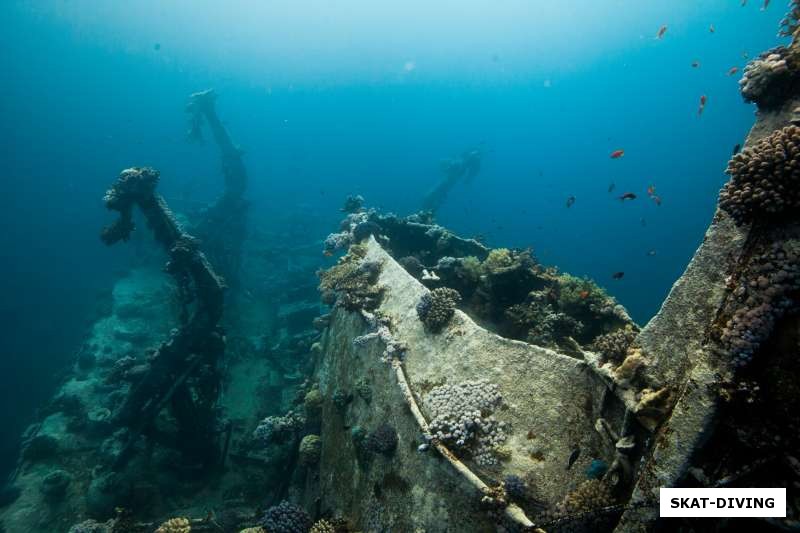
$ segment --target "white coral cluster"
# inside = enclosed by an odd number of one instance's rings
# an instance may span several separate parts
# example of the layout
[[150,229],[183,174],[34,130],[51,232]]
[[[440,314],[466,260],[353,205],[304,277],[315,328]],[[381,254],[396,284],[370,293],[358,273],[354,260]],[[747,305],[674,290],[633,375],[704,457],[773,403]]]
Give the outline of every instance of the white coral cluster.
[[445,385],[434,388],[424,397],[424,404],[432,416],[429,426],[432,436],[455,448],[470,448],[477,463],[485,466],[497,463],[492,451],[506,441],[505,423],[497,420],[491,413],[502,403],[502,396],[497,385],[484,380],[462,382],[455,385]]
[[395,338],[391,332],[388,321],[368,311],[362,310],[361,313],[370,328],[374,330],[369,333],[356,337],[353,341],[353,346],[358,348],[363,347],[372,341],[376,340],[382,342],[385,347],[382,357],[383,362],[388,363],[396,359],[401,360],[405,357],[406,345]]
[[749,101],[758,103],[766,93],[768,88],[775,79],[788,73],[789,69],[786,58],[786,49],[782,47],[777,47],[763,54],[758,58],[753,60],[745,67],[742,79],[739,82],[741,92],[744,98]]

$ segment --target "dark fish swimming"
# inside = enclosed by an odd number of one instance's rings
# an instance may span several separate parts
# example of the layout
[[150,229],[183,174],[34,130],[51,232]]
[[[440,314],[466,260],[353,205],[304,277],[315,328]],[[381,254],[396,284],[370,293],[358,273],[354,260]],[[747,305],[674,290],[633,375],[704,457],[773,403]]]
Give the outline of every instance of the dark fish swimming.
[[614,191],[616,187],[615,185],[616,184],[612,182],[609,186],[608,188],[608,192],[610,193]]
[[741,150],[741,144],[737,143],[734,147],[733,150],[732,155],[737,155]]
[[576,200],[575,196],[569,196],[567,199],[566,203],[566,207],[569,208],[574,204]]
[[625,193],[618,197],[620,201],[631,200],[633,200],[637,198],[636,194],[632,192],[625,192]]
[[625,274],[623,271],[619,271],[614,273],[613,273],[611,277],[615,280],[622,280]]
[[579,457],[581,452],[581,448],[576,445],[569,457],[567,467],[566,465],[566,470],[569,470],[577,460]]

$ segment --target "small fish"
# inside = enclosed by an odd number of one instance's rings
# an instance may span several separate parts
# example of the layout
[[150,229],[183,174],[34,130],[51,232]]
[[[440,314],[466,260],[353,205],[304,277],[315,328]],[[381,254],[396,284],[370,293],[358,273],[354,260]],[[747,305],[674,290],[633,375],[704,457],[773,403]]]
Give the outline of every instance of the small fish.
[[566,469],[567,470],[569,470],[578,459],[580,455],[581,451],[581,449],[576,445],[571,453],[569,457],[568,462]]
[[660,206],[662,202],[661,198],[657,195],[653,194],[651,197],[651,198],[657,206]]
[[159,43],[155,43],[153,47],[153,48],[155,51],[159,51],[161,48],[161,44]]
[[694,68],[699,68],[700,64],[700,62],[696,60],[692,62],[691,65]]
[[646,256],[651,257],[655,256],[657,255],[657,251],[655,249],[651,249],[646,252]]
[[624,193],[618,197],[620,201],[624,202],[626,200],[633,200],[637,198],[636,194],[635,194],[631,192],[626,192]]
[[642,227],[646,227],[647,225],[646,219],[644,218],[640,218],[640,224]]
[[586,290],[584,290],[579,292],[579,297],[584,300],[587,299],[590,294],[590,291]]
[[704,110],[705,106],[707,102],[707,96],[703,94],[700,98],[700,104],[698,110],[698,116],[701,116]]
[[666,32],[668,28],[667,25],[662,25],[659,29],[656,36],[657,39],[662,39]]
[[746,6],[747,2],[747,0],[741,0],[741,6]]
[[741,144],[737,143],[734,147],[733,150],[732,155],[737,155],[741,150]]
[[655,193],[655,186],[653,185],[649,185],[647,188],[647,194],[652,197]]
[[615,185],[616,184],[612,182],[609,186],[608,188],[608,192],[610,193],[614,191],[616,187]]
[[567,199],[566,203],[566,207],[569,208],[575,203],[576,199],[574,196],[569,196]]
[[715,28],[713,24],[709,26],[709,32],[713,34],[714,32],[715,34]]
[[762,9],[761,7],[761,11],[763,11],[767,9],[770,3],[770,0],[764,0],[764,3]]
[[727,73],[728,76],[732,76],[736,74],[738,72],[739,68],[734,66],[735,67],[730,68]]
[[625,273],[621,271],[620,271],[612,274],[612,279],[616,280],[620,280],[624,278]]
[[610,154],[610,158],[613,159],[618,159],[624,156],[624,150],[620,149],[614,151]]

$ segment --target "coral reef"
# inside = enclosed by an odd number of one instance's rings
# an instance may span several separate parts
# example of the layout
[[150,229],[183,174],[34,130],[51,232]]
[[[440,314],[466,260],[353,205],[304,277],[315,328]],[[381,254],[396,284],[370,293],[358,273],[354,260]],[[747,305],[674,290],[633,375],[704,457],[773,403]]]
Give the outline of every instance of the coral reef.
[[363,209],[364,199],[361,195],[349,195],[346,199],[342,208],[340,209],[342,212],[350,214],[359,212]]
[[739,83],[742,95],[747,102],[753,102],[762,107],[768,107],[776,105],[782,101],[796,76],[796,59],[792,50],[783,46],[779,46],[765,52],[751,62],[745,67],[742,78]]
[[324,293],[333,293],[335,304],[350,311],[367,310],[374,310],[380,305],[383,289],[377,285],[381,264],[362,260],[351,249],[351,253],[344,257],[335,265],[326,271],[320,273],[320,291]]
[[497,386],[484,380],[469,381],[455,385],[442,385],[431,390],[424,398],[424,405],[431,414],[429,425],[432,436],[455,449],[469,449],[477,463],[486,465],[496,463],[491,453],[495,447],[500,445],[506,440],[505,424],[496,420],[491,413],[502,403],[502,397]]
[[286,415],[280,416],[271,416],[267,417],[260,422],[253,433],[253,437],[258,440],[268,443],[280,443],[285,442],[296,435],[304,426],[306,422],[305,417],[300,414],[290,410]]
[[798,294],[800,287],[800,244],[796,241],[787,241],[782,243],[777,242],[766,250],[752,257],[745,273],[742,274],[740,283],[733,291],[733,296],[736,300],[735,310],[722,329],[721,342],[737,365],[742,366],[749,362],[760,345],[772,332],[776,322],[788,312],[797,308]]
[[397,447],[398,441],[397,431],[389,423],[384,423],[380,425],[368,435],[364,444],[366,449],[372,452],[388,456],[393,454]]
[[638,332],[633,326],[627,326],[609,333],[600,335],[589,345],[589,349],[599,354],[603,362],[611,362],[618,365],[623,361]]
[[423,295],[417,305],[416,310],[419,319],[423,322],[427,329],[433,332],[439,332],[449,323],[453,316],[457,305],[461,302],[461,298],[458,292],[449,288],[437,288],[430,292]]
[[584,481],[565,497],[563,501],[557,506],[557,514],[562,516],[577,515],[575,514],[585,513],[613,505],[615,501],[610,487],[601,480],[595,479],[590,479]]
[[300,464],[307,466],[312,466],[318,463],[320,459],[322,446],[321,438],[317,435],[310,434],[303,437],[299,445],[298,451]]
[[277,505],[269,508],[265,513],[259,524],[270,533],[308,533],[312,525],[312,520],[306,511],[301,507],[284,500]]
[[163,523],[156,529],[155,533],[190,533],[192,528],[189,520],[184,517],[179,517],[170,519]]
[[795,216],[800,203],[800,189],[796,186],[800,178],[800,127],[792,125],[775,131],[755,145],[733,156],[726,171],[731,177],[720,192],[719,205],[725,211],[739,224],[762,220],[769,220],[784,216]]
[[321,519],[314,524],[310,529],[309,533],[337,533],[335,526],[329,521],[325,519]]

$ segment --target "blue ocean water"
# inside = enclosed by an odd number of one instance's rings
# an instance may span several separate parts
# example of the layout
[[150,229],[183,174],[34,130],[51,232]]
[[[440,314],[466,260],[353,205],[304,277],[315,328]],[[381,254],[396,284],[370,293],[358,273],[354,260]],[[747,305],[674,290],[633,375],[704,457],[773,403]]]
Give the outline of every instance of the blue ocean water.
[[[528,2],[406,2],[392,6],[371,2],[111,2],[74,0],[27,2],[10,0],[0,4],[1,138],[0,218],[1,282],[0,403],[7,435],[16,436],[49,392],[82,340],[114,281],[136,256],[132,247],[104,248],[96,235],[108,217],[101,203],[103,191],[123,167],[149,164],[162,170],[161,192],[178,208],[212,200],[221,188],[216,150],[186,143],[184,106],[188,94],[212,86],[220,94],[219,111],[243,149],[250,177],[251,227],[289,233],[302,244],[319,240],[336,226],[343,197],[362,193],[369,205],[406,215],[418,209],[423,194],[440,178],[439,161],[480,144],[486,151],[482,171],[472,183],[457,188],[439,213],[438,222],[465,236],[483,235],[492,246],[532,247],[540,261],[599,281],[643,324],[654,314],[696,248],[713,213],[727,159],[752,122],[753,106],[742,103],[732,69],[773,45],[783,6],[736,0],[644,2],[634,0],[554,2],[544,6]],[[0,455],[6,466],[12,462],[15,437],[1,444]],[[653,184],[663,203],[658,207],[645,192]],[[616,197],[630,190],[638,198],[623,203]],[[701,116],[697,110],[703,94],[709,99]],[[608,157],[617,148],[626,151],[620,160]],[[617,270],[626,272],[622,281],[610,279]]]

